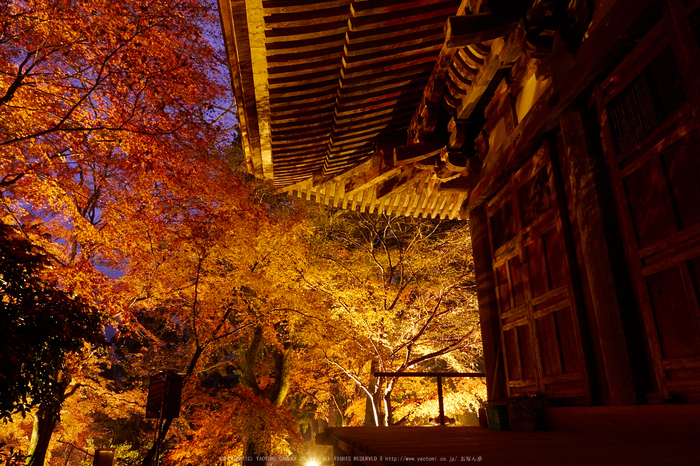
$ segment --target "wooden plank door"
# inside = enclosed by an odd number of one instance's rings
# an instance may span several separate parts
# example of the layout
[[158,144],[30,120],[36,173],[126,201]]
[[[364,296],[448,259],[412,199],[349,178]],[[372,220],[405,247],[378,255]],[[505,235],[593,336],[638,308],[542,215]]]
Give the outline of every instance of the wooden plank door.
[[541,393],[553,398],[590,397],[589,393],[575,303],[569,263],[566,252],[567,245],[558,203],[548,148],[546,143],[509,181],[488,204],[487,211],[492,258],[501,329],[501,337],[509,396],[528,395]]
[[[682,78],[689,65],[687,56],[674,45],[676,27],[669,29],[668,10],[666,22],[661,21],[595,92],[607,161],[612,178],[628,263],[635,287],[637,302],[644,324],[658,395],[650,394],[650,400],[671,398],[677,395],[700,401],[700,173],[700,140],[697,118],[693,116],[694,87]],[[696,38],[687,36],[683,48]],[[681,17],[675,20],[688,21]]]

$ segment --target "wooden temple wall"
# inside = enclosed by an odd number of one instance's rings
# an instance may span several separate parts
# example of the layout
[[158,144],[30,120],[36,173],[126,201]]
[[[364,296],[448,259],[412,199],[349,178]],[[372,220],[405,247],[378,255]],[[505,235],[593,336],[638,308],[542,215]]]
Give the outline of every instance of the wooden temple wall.
[[[489,397],[492,401],[515,397],[544,395],[552,405],[612,405],[700,401],[700,137],[698,129],[700,106],[700,1],[671,0],[660,2],[642,2],[626,25],[609,25],[626,29],[627,38],[611,29],[608,48],[600,53],[615,60],[603,63],[587,82],[559,70],[567,67],[565,55],[537,59],[523,57],[514,64],[485,110],[482,154],[484,172],[468,200],[477,279]],[[618,2],[597,1],[591,28],[623,12]],[[588,41],[604,43],[606,36],[592,34],[581,43],[579,56],[584,55]]]

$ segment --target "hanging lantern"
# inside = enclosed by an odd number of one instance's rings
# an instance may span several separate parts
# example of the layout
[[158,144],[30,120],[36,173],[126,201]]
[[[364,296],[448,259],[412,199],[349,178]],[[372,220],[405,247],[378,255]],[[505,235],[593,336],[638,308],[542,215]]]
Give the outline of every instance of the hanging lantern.
[[94,455],[93,466],[114,466],[114,449],[96,449]]
[[169,419],[179,417],[181,398],[183,383],[183,377],[172,371],[164,371],[150,378],[150,382],[146,410],[146,418],[158,418]]

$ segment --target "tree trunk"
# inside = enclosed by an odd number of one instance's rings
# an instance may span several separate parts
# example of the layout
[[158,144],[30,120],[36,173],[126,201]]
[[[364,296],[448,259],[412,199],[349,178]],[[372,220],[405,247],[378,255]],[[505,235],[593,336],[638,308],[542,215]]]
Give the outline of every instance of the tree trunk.
[[35,415],[32,434],[26,462],[25,466],[43,466],[45,462],[50,440],[58,420],[55,411],[40,407]]
[[393,409],[391,403],[391,390],[383,395],[383,408],[384,406],[383,425],[386,426],[391,426],[393,423]]
[[243,374],[243,379],[242,383],[252,389],[256,395],[260,395],[260,389],[258,385],[255,371],[256,369],[258,355],[263,345],[263,330],[261,326],[256,326],[253,331],[252,339],[245,354],[244,361],[245,364]]
[[270,395],[270,400],[278,407],[282,406],[284,400],[290,388],[291,380],[291,362],[292,350],[288,348],[283,352],[278,353],[276,357],[276,379],[274,387]]
[[364,426],[382,426],[383,413],[381,408],[382,402],[382,398],[379,391],[375,388],[371,396],[367,396],[365,417]]
[[[282,405],[290,388],[291,380],[291,369],[292,349],[287,346],[283,352],[277,352],[275,356],[275,382],[267,393],[261,393],[255,371],[258,356],[263,345],[263,327],[255,327],[252,340],[245,356],[244,378],[243,383],[253,389],[259,396],[263,395],[278,407]],[[264,466],[268,463],[264,458],[270,455],[266,448],[249,439],[247,439],[244,451],[243,466]]]
[[372,360],[370,369],[371,377],[369,387],[369,391],[373,394],[367,396],[365,413],[364,426],[379,426],[379,406],[375,398],[378,393],[377,388],[377,381],[373,375],[377,368],[377,362]]
[[334,402],[330,402],[328,406],[328,415],[327,413],[328,421],[328,427],[336,427],[336,408]]
[[58,422],[58,416],[61,407],[64,401],[76,392],[80,384],[75,384],[69,391],[68,388],[71,382],[71,377],[60,371],[56,377],[55,382],[60,394],[60,404],[49,408],[40,405],[34,416],[34,420],[32,434],[25,464],[27,466],[43,466],[46,460],[48,449],[53,432]]
[[243,466],[266,466],[267,462],[264,458],[265,455],[258,451],[258,447],[255,443],[251,441],[247,441],[244,451],[244,455]]

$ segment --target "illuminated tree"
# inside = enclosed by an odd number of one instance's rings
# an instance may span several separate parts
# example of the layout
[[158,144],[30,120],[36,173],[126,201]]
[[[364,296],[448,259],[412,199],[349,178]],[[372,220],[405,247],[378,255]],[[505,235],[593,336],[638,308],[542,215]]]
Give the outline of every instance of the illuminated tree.
[[44,277],[44,271],[51,267],[49,259],[12,228],[0,222],[0,351],[4,356],[0,362],[0,416],[4,421],[11,420],[11,415],[17,411],[24,413],[36,407],[34,429],[28,454],[29,458],[27,465],[42,464],[63,401],[74,392],[72,354],[82,351],[89,344],[97,346],[104,345],[100,314],[84,300],[62,289],[53,281]]
[[211,169],[211,144],[223,130],[208,109],[226,90],[218,80],[214,47],[203,37],[207,27],[217,22],[212,6],[199,0],[161,1],[110,1],[94,0],[75,2],[29,0],[25,2],[3,2],[0,8],[2,30],[0,53],[0,158],[3,219],[21,229],[30,239],[71,271],[62,274],[63,285],[106,306],[104,285],[94,267],[119,268],[149,226],[166,218],[158,201],[201,192],[206,196],[208,183],[197,174]]
[[[306,305],[305,292],[300,290],[288,269],[289,255],[304,255],[304,244],[298,240],[306,224],[295,216],[281,213],[277,207],[263,201],[259,192],[237,187],[238,173],[228,171],[226,182],[218,186],[216,203],[206,203],[199,197],[171,206],[172,224],[165,224],[151,248],[134,258],[121,281],[122,305],[145,317],[128,325],[130,334],[139,336],[141,349],[130,355],[132,371],[152,374],[164,369],[175,370],[185,376],[182,419],[172,422],[166,420],[161,439],[168,437],[177,444],[168,456],[174,461],[214,461],[226,451],[231,455],[267,456],[275,452],[288,452],[288,441],[294,442],[298,435],[293,417],[283,404],[293,382],[292,362],[295,350],[295,329],[300,315],[296,310]],[[143,325],[144,319],[156,320],[166,330],[156,332]],[[143,464],[150,464],[154,450],[144,458]],[[166,341],[162,338],[165,333],[178,334]],[[222,437],[219,432],[226,428],[230,435]],[[215,382],[229,376],[227,384]]]
[[[330,367],[364,393],[368,399],[366,420],[375,425],[390,425],[393,421],[393,399],[412,399],[397,392],[397,377],[373,377],[373,372],[403,372],[411,370],[449,370],[461,372],[475,370],[480,357],[478,319],[470,240],[463,223],[355,213],[337,212],[318,217],[328,219],[319,230],[316,242],[315,260],[299,265],[298,271],[308,286],[326,295],[330,302],[330,310],[325,322],[317,322],[312,332],[317,332],[317,350]],[[482,384],[477,384],[463,396],[462,408],[474,408],[483,392]],[[403,389],[425,387],[421,384],[402,383]],[[415,413],[403,409],[403,417],[416,417]]]
[[[207,38],[208,29],[219,25],[214,4],[197,0],[157,1],[118,1],[91,0],[76,2],[30,0],[0,3],[0,218],[51,260],[52,268],[42,271],[48,284],[68,296],[80,296],[87,306],[98,307],[116,319],[129,320],[113,280],[127,269],[130,263],[162,240],[158,236],[177,220],[168,208],[199,196],[205,204],[213,202],[212,194],[220,185],[211,179],[221,174],[225,162],[214,146],[226,131],[212,106],[228,94],[222,67],[217,67],[217,50]],[[30,464],[41,464],[55,423],[44,428],[35,423],[42,451],[31,455]],[[73,380],[85,369],[85,359],[76,359]],[[102,332],[101,324],[84,332]]]

